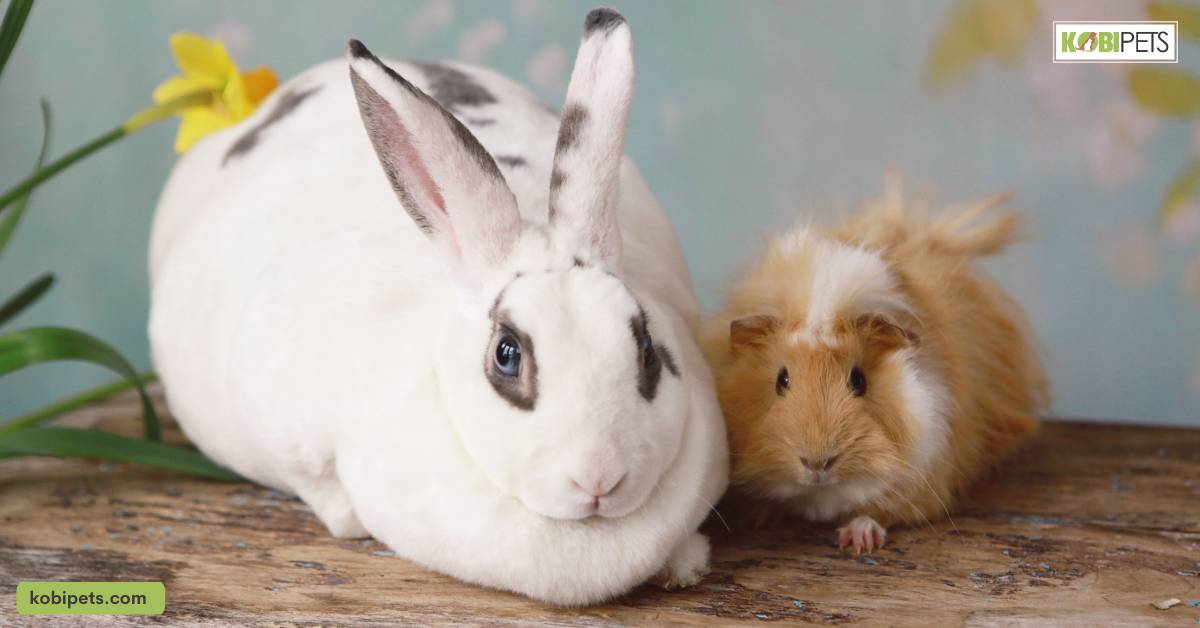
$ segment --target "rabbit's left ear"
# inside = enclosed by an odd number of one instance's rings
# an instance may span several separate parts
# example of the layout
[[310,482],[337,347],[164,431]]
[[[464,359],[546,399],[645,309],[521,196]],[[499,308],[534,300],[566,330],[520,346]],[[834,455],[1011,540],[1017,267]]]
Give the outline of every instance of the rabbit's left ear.
[[351,80],[368,138],[399,201],[419,229],[435,244],[459,279],[470,281],[506,260],[522,228],[517,202],[490,154],[452,114],[373,55],[362,43],[352,39],[346,48]]
[[616,202],[634,80],[630,30],[624,18],[614,10],[603,8],[590,12],[585,21],[584,32],[567,92],[556,148],[550,185],[549,216],[552,225],[576,237],[579,249],[614,267],[619,256],[621,239],[618,227]]

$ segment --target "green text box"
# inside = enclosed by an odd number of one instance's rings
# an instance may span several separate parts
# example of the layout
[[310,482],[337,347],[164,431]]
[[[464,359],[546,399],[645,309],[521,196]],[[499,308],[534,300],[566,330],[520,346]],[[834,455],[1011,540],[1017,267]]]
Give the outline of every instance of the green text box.
[[20,582],[17,587],[16,602],[18,613],[24,615],[158,615],[164,612],[166,598],[164,585],[160,582]]

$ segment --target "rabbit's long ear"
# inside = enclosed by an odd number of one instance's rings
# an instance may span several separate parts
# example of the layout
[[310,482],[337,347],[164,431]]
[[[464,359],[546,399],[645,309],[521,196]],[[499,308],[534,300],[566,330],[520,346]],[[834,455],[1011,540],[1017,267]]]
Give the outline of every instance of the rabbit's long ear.
[[568,88],[558,136],[550,187],[549,216],[552,224],[579,238],[579,247],[614,265],[619,255],[621,238],[618,230],[616,202],[634,80],[630,29],[622,16],[613,9],[595,9],[586,17],[583,35]]
[[366,131],[392,188],[416,225],[439,246],[455,270],[473,274],[498,264],[507,257],[521,230],[521,221],[516,201],[492,157],[468,129],[434,100],[383,63],[358,40],[350,40],[347,51],[351,80]]

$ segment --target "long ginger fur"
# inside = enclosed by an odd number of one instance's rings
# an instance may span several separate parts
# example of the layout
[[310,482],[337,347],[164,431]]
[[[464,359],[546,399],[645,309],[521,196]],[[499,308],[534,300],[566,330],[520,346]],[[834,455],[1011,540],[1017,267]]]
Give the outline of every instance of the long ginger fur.
[[[704,324],[703,347],[714,370],[729,437],[734,491],[782,504],[808,519],[847,522],[869,517],[885,529],[895,523],[922,524],[950,514],[963,490],[1010,453],[1037,427],[1037,414],[1048,407],[1048,388],[1032,335],[1017,303],[973,264],[980,257],[1000,253],[1016,239],[1022,227],[1019,214],[997,210],[1004,198],[991,198],[966,209],[934,216],[906,207],[898,184],[892,182],[884,196],[830,230],[801,227],[771,240],[761,260],[737,283],[726,306]],[[861,396],[849,376],[856,367],[863,375]],[[814,461],[829,463],[827,469],[813,471]],[[785,368],[790,384],[780,388]]]

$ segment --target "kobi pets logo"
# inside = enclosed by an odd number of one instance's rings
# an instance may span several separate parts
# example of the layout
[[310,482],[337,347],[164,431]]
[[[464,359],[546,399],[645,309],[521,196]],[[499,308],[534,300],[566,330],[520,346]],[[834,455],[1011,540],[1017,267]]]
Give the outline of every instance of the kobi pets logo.
[[1054,31],[1054,62],[1081,63],[1178,63],[1178,21],[1098,22],[1064,22],[1054,21],[1053,25]]

